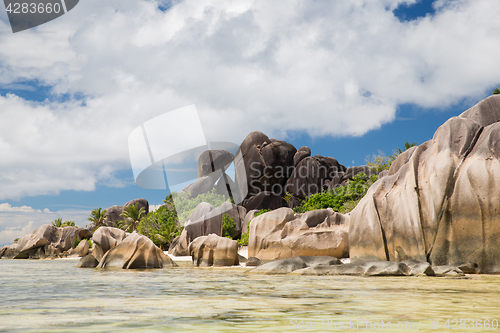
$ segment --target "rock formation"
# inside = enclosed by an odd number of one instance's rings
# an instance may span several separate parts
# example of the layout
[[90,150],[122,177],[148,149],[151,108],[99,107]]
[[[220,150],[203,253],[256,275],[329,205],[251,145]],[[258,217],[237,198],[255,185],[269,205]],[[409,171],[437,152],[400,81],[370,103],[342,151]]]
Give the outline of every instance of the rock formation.
[[7,258],[21,259],[34,258],[45,258],[51,256],[59,256],[67,251],[72,249],[77,239],[82,240],[80,237],[89,237],[91,234],[88,230],[72,226],[61,228],[56,227],[51,224],[44,224],[29,234],[24,236],[13,244],[0,249],[0,257]]
[[96,259],[96,260],[100,261],[106,252],[120,244],[129,234],[122,230],[117,228],[111,227],[99,227],[94,233],[92,239],[93,245],[92,250],[92,254]]
[[149,212],[149,204],[146,199],[140,198],[142,199],[134,199],[128,202],[123,206],[114,205],[110,207],[106,210],[107,214],[106,222],[107,226],[114,227],[116,222],[123,220],[122,214],[125,208],[131,205],[138,205],[137,209],[139,210],[142,208],[144,208],[146,216]]
[[264,214],[253,219],[250,224],[248,253],[249,257],[256,257],[265,261],[297,256],[333,256],[339,258],[347,257],[349,253],[348,238],[348,215],[337,214],[330,209],[323,209],[295,215],[291,208],[281,208]]
[[437,265],[455,265],[467,264],[481,273],[500,273],[500,192],[496,189],[500,183],[500,95],[487,98],[457,117],[453,117],[439,127],[432,139],[401,154],[391,166],[388,174],[373,184],[366,195],[352,212],[349,230],[350,258],[361,259],[375,259],[399,262],[408,259],[412,259]]
[[211,235],[198,237],[189,244],[189,253],[192,257],[193,263],[196,266],[201,266],[205,267],[212,266],[233,266],[239,264],[238,247],[237,241],[233,240],[213,234],[209,234]]
[[100,261],[97,267],[100,268],[112,268],[135,269],[145,269],[171,267],[177,266],[169,257],[148,238],[135,232],[130,234],[121,242],[116,246],[107,251]]

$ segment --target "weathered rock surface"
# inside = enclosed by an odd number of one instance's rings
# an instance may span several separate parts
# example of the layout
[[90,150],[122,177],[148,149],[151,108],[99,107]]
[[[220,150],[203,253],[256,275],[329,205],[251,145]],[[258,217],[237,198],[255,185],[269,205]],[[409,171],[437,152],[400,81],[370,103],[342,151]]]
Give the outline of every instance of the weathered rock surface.
[[74,255],[80,257],[86,256],[88,254],[90,247],[90,246],[87,240],[83,240],[81,241],[80,241],[77,247],[70,250],[69,251],[68,255]]
[[96,268],[99,263],[96,259],[92,254],[89,254],[81,258],[77,265],[77,267],[82,268]]
[[[195,209],[192,214],[188,219],[188,223],[185,224],[184,229],[178,239],[175,239],[169,249],[169,253],[176,256],[184,256],[189,255],[188,248],[189,244],[195,239],[201,236],[206,236],[212,234],[220,236],[222,235],[222,219],[225,214],[232,218],[236,226],[236,235],[241,235],[242,226],[246,213],[246,208],[239,206],[237,206],[229,202],[225,202],[220,206],[211,210],[207,203],[200,203]],[[209,211],[209,213],[199,217],[199,215],[205,211]],[[191,222],[191,220],[195,220],[195,222]]]
[[4,247],[0,250],[0,257],[18,259],[36,258],[37,259],[44,258],[50,256],[58,256],[73,248],[76,241],[81,236],[88,236],[88,230],[81,228],[71,226],[71,227],[58,228],[50,224],[45,224],[36,229],[31,233],[20,238],[18,241],[11,245]]
[[259,193],[256,195],[246,199],[240,204],[248,210],[246,211],[253,210],[269,209],[272,210],[277,209],[283,207],[288,207],[286,200],[280,195],[273,192],[265,191]]
[[331,157],[325,157],[318,155],[313,157],[309,156],[302,159],[300,161],[295,167],[292,173],[286,183],[286,191],[297,197],[302,198],[321,192],[328,187],[329,183],[325,182],[332,179],[345,169],[338,162],[337,160]]
[[296,152],[296,148],[287,142],[271,139],[261,132],[255,131],[248,135],[242,143],[240,148],[243,158],[235,161],[236,179],[235,181],[240,189],[248,187],[248,196],[252,196],[264,191],[272,191],[280,195],[284,195],[283,189],[286,182],[294,168],[293,160]]
[[[198,161],[198,178],[203,178],[201,177],[207,176],[222,168],[226,169],[232,163],[234,159],[234,155],[230,152],[225,150],[207,150],[200,155]],[[214,179],[214,183],[215,181],[218,179]]]
[[253,273],[276,274],[285,274],[290,273],[297,270],[309,267],[314,267],[320,265],[324,266],[337,265],[341,264],[340,260],[334,257],[326,256],[295,256],[297,257],[286,258],[273,261],[264,264],[249,271]]
[[120,243],[130,234],[118,228],[110,227],[99,227],[94,233],[92,239],[93,245],[92,250],[92,254],[99,262],[102,258],[106,252],[120,244]]
[[138,199],[134,199],[128,202],[123,206],[116,205],[109,207],[106,211],[107,213],[107,217],[105,221],[108,226],[112,227],[116,224],[114,223],[123,220],[123,218],[121,215],[125,208],[131,205],[137,205],[137,209],[139,210],[142,208],[144,208],[146,216],[149,212],[149,202],[145,199],[142,198]]
[[211,235],[198,237],[191,242],[189,246],[189,253],[192,257],[193,263],[196,266],[208,267],[209,266],[230,266],[239,265],[238,246],[238,242],[230,239],[213,234],[209,234]]
[[190,196],[194,198],[201,194],[207,193],[207,192],[211,191],[217,179],[214,180],[212,177],[208,176],[203,176],[191,184],[187,185],[182,191],[189,194]]
[[309,147],[304,146],[300,148],[299,148],[295,154],[293,160],[293,165],[296,166],[305,158],[311,156],[311,151]]
[[497,187],[500,182],[500,96],[495,95],[487,98],[457,117],[453,117],[439,127],[431,140],[401,154],[393,164],[387,175],[373,184],[366,195],[351,213],[349,236],[351,258],[399,261],[413,259],[423,262],[427,261],[434,266],[472,264],[478,273],[500,273],[500,192]]
[[249,243],[248,249],[250,257],[256,257],[263,261],[267,261],[298,256],[331,256],[339,258],[348,257],[349,252],[348,239],[348,224],[349,216],[335,213],[330,209],[318,210],[295,215],[291,208],[281,208],[255,217],[250,224]]
[[135,269],[149,269],[156,268],[173,267],[177,266],[167,255],[148,238],[135,232],[134,232],[129,235],[121,242],[107,252],[105,254],[99,262],[97,268],[112,268]]

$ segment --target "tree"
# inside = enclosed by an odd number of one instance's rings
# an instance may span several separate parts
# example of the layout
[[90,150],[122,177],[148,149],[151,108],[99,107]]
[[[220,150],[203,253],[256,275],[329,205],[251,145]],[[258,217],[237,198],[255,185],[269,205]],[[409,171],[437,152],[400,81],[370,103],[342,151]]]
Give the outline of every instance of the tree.
[[142,207],[138,210],[138,204],[134,204],[136,205],[130,205],[126,207],[121,215],[123,218],[124,216],[123,226],[125,231],[130,232],[137,231],[137,228],[140,222],[141,218],[145,216],[145,209],[146,208]]
[[500,94],[500,90],[498,87],[491,93],[494,94]]
[[62,218],[58,218],[53,221],[52,222],[53,226],[58,227],[63,227],[63,225]]
[[89,216],[88,221],[90,221],[91,222],[89,226],[92,226],[93,231],[94,231],[101,226],[105,226],[105,220],[107,216],[107,211],[105,208],[104,211],[101,207],[93,209]]

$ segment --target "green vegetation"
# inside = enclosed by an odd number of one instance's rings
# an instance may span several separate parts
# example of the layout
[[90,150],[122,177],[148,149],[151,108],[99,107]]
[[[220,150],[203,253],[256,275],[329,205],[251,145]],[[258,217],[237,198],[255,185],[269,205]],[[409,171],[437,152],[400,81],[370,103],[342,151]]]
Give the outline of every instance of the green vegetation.
[[104,211],[101,207],[93,209],[89,216],[88,221],[92,222],[87,226],[91,226],[93,231],[97,230],[100,226],[104,226],[105,224],[105,220],[107,216],[107,212],[105,208]]
[[244,234],[243,231],[239,240],[238,238],[238,242],[239,246],[248,246],[249,238],[249,230],[250,222],[252,221],[249,221],[247,228],[247,230]]
[[56,227],[61,227],[76,226],[74,221],[67,221],[63,222],[62,219],[63,218],[58,218],[53,221],[52,220],[52,225]]
[[389,170],[392,163],[403,152],[417,145],[417,143],[404,142],[404,150],[398,147],[391,156],[385,156],[383,152],[379,151],[378,155],[373,155],[371,159],[367,158],[367,164],[377,175],[368,176],[363,173],[357,175],[344,186],[340,186],[334,189],[312,195],[303,200],[301,206],[294,208],[294,213],[302,213],[317,209],[331,208],[335,211],[343,213],[350,212],[364,196],[367,192],[369,187],[378,180],[378,173],[385,170]]
[[136,231],[141,219],[146,215],[144,206],[138,209],[138,204],[133,204],[135,205],[130,205],[124,208],[124,210],[121,215],[124,219],[120,225],[126,232],[131,232]]
[[368,176],[364,173],[360,173],[353,178],[347,185],[338,187],[335,189],[312,195],[305,199],[302,205],[302,209],[304,212],[319,209],[332,208],[334,211],[346,213],[353,209],[359,201],[366,193],[369,187],[378,179],[377,175]]
[[16,238],[14,241],[14,243],[19,241],[20,238]]
[[218,207],[225,202],[230,200],[224,197],[224,195],[219,195],[215,193],[215,189],[212,189],[212,191],[199,195],[195,198],[191,198],[188,193],[179,193],[175,192],[169,195],[164,201],[174,200],[175,204],[175,207],[180,214],[179,219],[180,224],[183,226],[186,221],[191,214],[199,203],[204,202],[208,203],[214,206],[214,207]]
[[89,249],[93,248],[92,247],[92,243],[93,244],[91,240],[92,239],[87,239],[87,240],[89,244]]
[[160,207],[155,211],[148,214],[142,218],[138,226],[138,232],[148,237],[158,246],[163,250],[167,250],[173,239],[181,234],[183,228],[179,225],[177,214],[171,196],[169,196],[170,200],[167,196],[166,204]]
[[222,218],[222,236],[228,238],[233,239],[237,236],[236,227],[236,223],[235,223],[233,218],[231,218],[228,214],[224,214]]
[[500,90],[498,87],[491,93],[495,95],[496,94],[500,94]]
[[256,213],[254,214],[254,218],[258,216],[271,211],[271,209],[262,209],[260,210]]

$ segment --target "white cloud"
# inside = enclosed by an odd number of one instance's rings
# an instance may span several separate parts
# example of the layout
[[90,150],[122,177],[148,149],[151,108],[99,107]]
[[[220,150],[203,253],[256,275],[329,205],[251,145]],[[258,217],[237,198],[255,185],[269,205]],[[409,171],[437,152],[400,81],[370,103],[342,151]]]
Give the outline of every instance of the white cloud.
[[[500,3],[489,1],[438,1],[436,15],[401,24],[390,11],[400,4],[416,2],[395,0],[375,1],[321,1],[192,0],[179,2],[166,12],[158,10],[154,1],[125,0],[89,1],[81,2],[68,14],[36,29],[15,34],[0,34],[0,84],[6,86],[32,80],[52,86],[56,93],[79,94],[85,96],[84,103],[73,100],[33,103],[14,96],[0,97],[0,199],[18,198],[29,195],[48,194],[70,189],[92,191],[97,183],[121,185],[112,172],[129,166],[127,143],[128,134],[143,122],[167,111],[191,104],[196,104],[209,139],[239,143],[251,130],[260,130],[272,136],[285,136],[288,131],[306,131],[312,135],[361,135],[394,119],[398,103],[413,103],[426,107],[445,107],[467,98],[477,98],[500,81],[500,68],[496,63],[500,56]],[[0,30],[9,30],[4,16],[0,21]]]
[[44,224],[50,223],[57,218],[61,218],[65,221],[74,221],[77,226],[83,227],[90,222],[87,221],[89,211],[69,209],[52,212],[47,208],[42,210],[33,208],[29,206],[13,206],[8,203],[0,203],[0,247],[12,243],[14,239],[19,238],[30,233],[32,231]]

